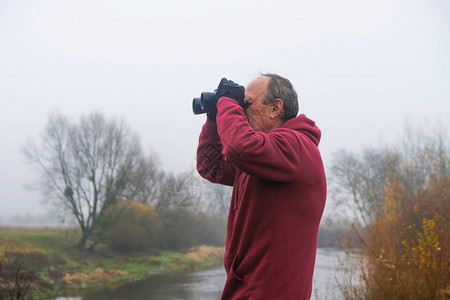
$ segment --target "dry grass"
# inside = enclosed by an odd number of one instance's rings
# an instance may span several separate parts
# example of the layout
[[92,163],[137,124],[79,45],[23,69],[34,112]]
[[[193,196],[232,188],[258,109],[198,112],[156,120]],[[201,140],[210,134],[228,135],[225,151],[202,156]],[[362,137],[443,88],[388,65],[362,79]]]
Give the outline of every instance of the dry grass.
[[129,273],[125,271],[115,269],[107,270],[106,271],[102,268],[99,267],[88,273],[81,272],[69,273],[65,273],[65,274],[61,281],[66,284],[70,287],[75,288],[80,285],[88,283],[92,286],[93,285],[103,285],[109,282],[116,282],[122,278],[129,276]]
[[70,226],[18,226],[0,225],[0,233],[68,233],[79,232],[79,228],[78,227]]
[[68,240],[71,234],[75,233],[74,228],[56,227],[50,227],[46,226],[40,227],[28,227],[4,226],[0,226],[0,258],[6,258],[13,253],[16,253],[22,255],[26,255],[39,254],[44,256],[53,254],[53,250],[58,251],[60,246],[68,247],[65,240]]
[[222,247],[218,247],[202,245],[203,246],[196,247],[186,254],[186,257],[193,261],[194,262],[202,262],[217,258],[223,258],[225,251],[226,250]]
[[9,238],[1,237],[0,235],[0,258],[6,255],[5,254],[5,253],[12,252],[29,253],[40,252],[44,251],[40,248],[32,245],[31,244],[24,241],[17,240],[13,240]]

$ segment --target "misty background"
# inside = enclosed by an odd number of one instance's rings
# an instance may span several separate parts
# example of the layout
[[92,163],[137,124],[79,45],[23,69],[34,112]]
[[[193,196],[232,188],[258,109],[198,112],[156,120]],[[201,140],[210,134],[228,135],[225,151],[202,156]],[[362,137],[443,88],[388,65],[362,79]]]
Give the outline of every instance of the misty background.
[[247,0],[219,2],[202,0],[190,1],[16,1],[2,0],[0,6],[0,221],[8,221],[12,216],[44,214],[48,209],[41,204],[42,195],[24,188],[38,176],[26,163],[21,148],[28,138],[38,138],[51,112],[58,111],[77,121],[82,114],[97,110],[109,117],[116,116],[124,119],[140,137],[144,150],[159,154],[162,169],[176,173],[184,172],[195,168],[195,155],[198,138],[205,116],[193,116],[191,98],[199,96],[201,92],[214,90],[223,76],[245,86],[261,72],[275,72],[291,80],[299,95],[300,111],[315,121],[322,132],[321,150],[326,169],[334,152],[342,148],[357,151],[365,146],[396,143],[400,138],[405,122],[434,126],[438,121],[448,128],[450,111],[450,2],[445,0],[429,1],[380,0],[375,2],[356,1],[291,1]]

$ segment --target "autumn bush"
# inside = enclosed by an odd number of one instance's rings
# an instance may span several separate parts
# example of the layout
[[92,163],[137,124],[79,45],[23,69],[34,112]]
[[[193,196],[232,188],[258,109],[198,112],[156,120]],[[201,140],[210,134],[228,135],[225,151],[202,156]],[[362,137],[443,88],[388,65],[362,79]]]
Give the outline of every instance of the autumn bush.
[[121,253],[126,253],[136,251],[143,251],[158,248],[160,244],[163,225],[158,214],[153,207],[147,204],[143,204],[136,201],[128,202],[121,202],[117,205],[121,208],[113,210],[122,212],[118,215],[114,215],[115,220],[108,227],[105,232],[105,242],[114,250]]
[[450,299],[450,203],[449,199],[450,165],[449,146],[445,143],[442,135],[433,138],[429,135],[420,134],[411,136],[402,149],[368,149],[360,156],[342,151],[336,158],[333,168],[334,184],[339,187],[334,191],[337,198],[351,200],[355,219],[352,230],[358,237],[358,247],[354,247],[355,243],[348,243],[347,253],[348,257],[341,271],[339,285],[346,299]]
[[111,214],[107,214],[104,218],[103,224],[106,228],[103,236],[101,240],[105,243],[113,250],[120,253],[127,253],[135,251],[146,251],[158,249],[169,249],[173,250],[186,249],[200,245],[219,246],[224,246],[226,237],[226,219],[215,214],[194,209],[191,207],[179,207],[175,205],[166,208],[159,214],[151,205],[141,203],[137,201],[119,202],[118,207],[114,207]]

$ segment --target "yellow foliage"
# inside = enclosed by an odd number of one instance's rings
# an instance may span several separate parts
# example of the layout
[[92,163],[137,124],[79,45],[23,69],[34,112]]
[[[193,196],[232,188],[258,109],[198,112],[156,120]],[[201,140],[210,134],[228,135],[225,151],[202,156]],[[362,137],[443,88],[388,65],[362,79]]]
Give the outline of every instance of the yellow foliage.
[[150,205],[141,203],[137,201],[131,201],[129,202],[121,202],[117,204],[118,208],[116,210],[121,212],[118,218],[105,232],[106,242],[116,251],[124,253],[128,252],[148,250],[152,248],[157,247],[162,234],[163,225],[156,210]]
[[349,299],[447,299],[450,282],[450,200],[447,192],[447,186],[450,181],[447,179],[442,182],[431,182],[427,189],[416,195],[410,193],[401,185],[399,181],[391,182],[383,189],[384,197],[382,208],[384,213],[377,216],[374,222],[361,230],[362,252],[360,270],[366,288],[356,297],[345,297]]

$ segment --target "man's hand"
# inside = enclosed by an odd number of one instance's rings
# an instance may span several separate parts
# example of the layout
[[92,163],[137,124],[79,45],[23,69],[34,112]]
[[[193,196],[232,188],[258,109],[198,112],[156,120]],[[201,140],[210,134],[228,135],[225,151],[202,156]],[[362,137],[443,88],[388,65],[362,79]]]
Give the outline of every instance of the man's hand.
[[217,89],[216,93],[217,101],[222,97],[226,97],[231,98],[238,102],[239,106],[245,107],[245,105],[246,101],[244,101],[245,95],[245,88],[234,82],[225,78],[222,78]]

